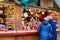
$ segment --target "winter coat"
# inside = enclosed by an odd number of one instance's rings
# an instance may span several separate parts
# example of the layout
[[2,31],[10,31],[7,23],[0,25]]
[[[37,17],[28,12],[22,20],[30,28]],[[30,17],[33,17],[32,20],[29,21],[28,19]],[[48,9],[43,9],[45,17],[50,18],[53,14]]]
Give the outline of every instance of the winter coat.
[[53,31],[52,35],[53,33],[53,37],[52,40],[57,40],[57,36],[56,27],[56,20],[52,19],[49,20],[51,21],[49,21],[52,26]]
[[38,28],[39,40],[51,40],[52,38],[52,34],[51,33],[53,32],[51,24],[47,21],[45,21],[41,23]]

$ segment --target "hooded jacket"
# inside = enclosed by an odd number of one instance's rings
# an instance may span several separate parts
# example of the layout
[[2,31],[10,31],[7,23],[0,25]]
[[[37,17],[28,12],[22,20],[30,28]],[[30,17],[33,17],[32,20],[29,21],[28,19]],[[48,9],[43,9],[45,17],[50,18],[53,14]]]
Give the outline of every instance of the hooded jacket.
[[39,40],[51,40],[52,38],[52,32],[53,32],[51,24],[47,21],[43,21],[39,26],[38,28]]
[[53,33],[52,32],[53,36],[52,40],[57,40],[57,36],[56,27],[56,20],[52,19],[50,19],[49,23],[52,25]]

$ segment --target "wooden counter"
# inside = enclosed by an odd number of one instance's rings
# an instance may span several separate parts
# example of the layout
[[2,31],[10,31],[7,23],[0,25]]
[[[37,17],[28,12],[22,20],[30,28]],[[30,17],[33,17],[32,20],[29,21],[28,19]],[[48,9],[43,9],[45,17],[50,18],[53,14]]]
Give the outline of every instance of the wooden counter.
[[[18,36],[29,35],[37,35],[39,33],[35,30],[33,31],[34,30],[30,31],[14,31],[4,32],[0,32],[0,36]],[[59,29],[55,30],[58,32],[56,33],[60,33],[60,30]]]

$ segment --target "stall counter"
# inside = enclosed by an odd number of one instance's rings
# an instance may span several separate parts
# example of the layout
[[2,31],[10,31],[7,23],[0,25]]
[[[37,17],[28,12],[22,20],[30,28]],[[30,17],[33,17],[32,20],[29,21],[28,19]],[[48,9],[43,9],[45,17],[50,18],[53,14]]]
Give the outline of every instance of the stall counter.
[[[14,31],[4,32],[0,32],[0,36],[17,36],[28,35],[32,35],[37,34],[39,33],[35,30],[31,30],[33,31]],[[55,30],[59,33],[60,33],[60,30],[59,29]]]

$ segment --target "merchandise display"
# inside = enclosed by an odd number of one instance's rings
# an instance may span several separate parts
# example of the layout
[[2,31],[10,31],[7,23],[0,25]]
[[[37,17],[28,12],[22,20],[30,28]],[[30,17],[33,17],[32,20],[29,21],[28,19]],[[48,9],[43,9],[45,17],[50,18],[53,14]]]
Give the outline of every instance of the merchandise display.
[[[14,4],[11,4],[9,8],[9,6],[4,10],[5,12],[6,18],[5,19],[5,23],[7,30],[15,30],[15,24],[14,13]],[[8,9],[8,13],[7,11]]]
[[43,22],[45,17],[50,16],[54,18],[57,22],[58,25],[58,16],[59,18],[58,14],[60,14],[56,11],[52,10],[48,10],[41,8],[28,7],[27,8],[23,8],[22,17],[22,30],[28,30],[26,31],[31,30],[37,30],[38,26]]
[[15,21],[14,16],[14,4],[11,4],[7,3],[9,4],[3,3],[1,3],[0,6],[0,31],[4,31],[2,32],[9,31],[14,31],[15,29],[15,22],[14,19]]

